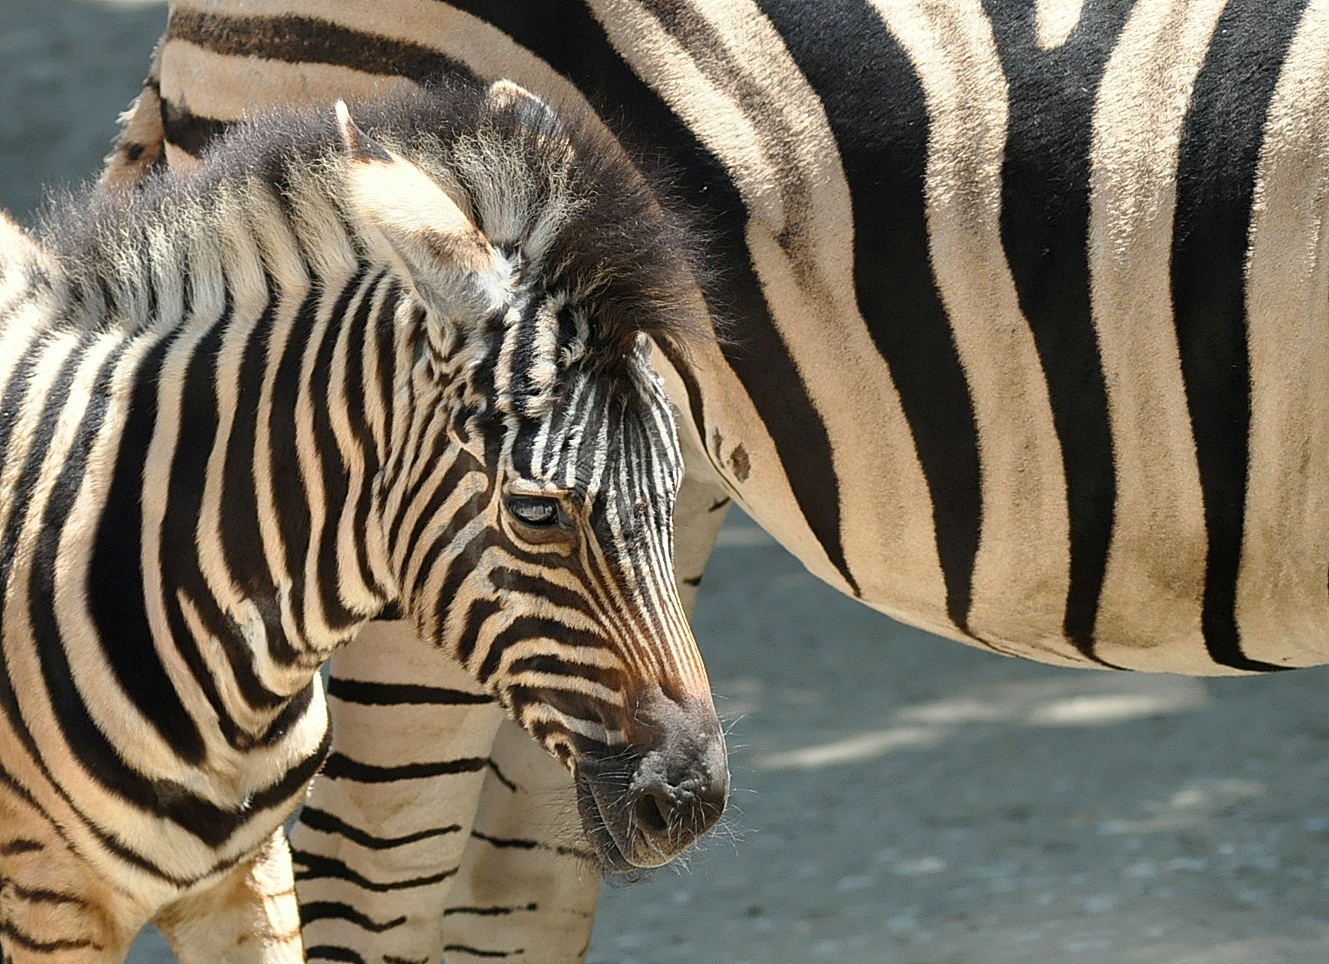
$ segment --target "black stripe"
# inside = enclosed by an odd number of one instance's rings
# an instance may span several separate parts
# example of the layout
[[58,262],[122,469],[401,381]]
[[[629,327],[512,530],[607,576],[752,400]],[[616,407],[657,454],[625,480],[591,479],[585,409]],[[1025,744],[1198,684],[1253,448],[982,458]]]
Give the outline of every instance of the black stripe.
[[346,921],[372,933],[379,934],[395,928],[406,922],[407,917],[401,916],[382,923],[377,922],[346,903],[330,901],[314,901],[300,904],[300,916],[302,927],[307,927],[311,922],[330,919]]
[[[587,9],[581,5],[524,4],[501,0],[463,0],[452,5],[495,25],[523,46],[535,52],[582,91],[624,143],[646,147],[641,153],[660,158],[662,168],[669,170],[675,201],[706,204],[705,229],[723,281],[707,288],[706,299],[713,317],[738,319],[720,348],[750,398],[774,443],[799,508],[831,562],[857,595],[858,588],[845,559],[841,537],[839,486],[834,474],[829,436],[806,391],[802,376],[775,328],[746,246],[747,214],[741,198],[721,163],[667,107],[662,99],[626,66]],[[694,419],[702,416],[699,406],[693,406]]]
[[[947,593],[947,614],[960,630],[966,632],[981,523],[981,496],[976,424],[967,384],[930,266],[924,187],[930,121],[921,84],[905,51],[886,29],[877,12],[862,0],[827,0],[819,5],[817,18],[808,18],[806,5],[792,0],[771,0],[762,7],[784,37],[792,56],[819,94],[838,145],[853,204],[855,280],[859,308],[878,351],[889,366],[930,492],[938,553]],[[835,30],[822,29],[821,23],[835,23]]]
[[491,774],[510,791],[515,793],[518,789],[517,785],[503,773],[495,761],[491,758],[488,762],[488,768]]
[[506,916],[522,911],[535,912],[539,910],[539,904],[532,902],[522,906],[463,907],[450,907],[444,910],[443,917],[459,914],[463,914],[471,916],[487,917]]
[[420,779],[478,772],[486,768],[489,761],[485,758],[469,758],[392,766],[379,766],[354,760],[340,753],[332,753],[320,774],[328,779],[345,779],[363,783],[391,783],[401,780]]
[[378,837],[343,821],[331,813],[307,805],[301,809],[299,816],[300,823],[320,832],[342,836],[360,846],[372,850],[387,850],[425,840],[458,832],[463,828],[458,824],[432,828],[393,838]]
[[332,961],[341,964],[367,964],[362,956],[351,949],[329,945],[317,945],[306,948],[306,958],[308,962],[323,961]]
[[[367,414],[366,398],[375,386],[367,385],[365,379],[365,358],[373,331],[377,329],[378,319],[370,316],[375,299],[380,293],[387,294],[390,286],[386,282],[388,275],[384,272],[367,283],[364,298],[348,336],[344,382],[347,419],[357,450],[356,456],[362,465],[363,477],[353,513],[353,531],[359,535],[368,532],[370,514],[376,503],[377,491],[375,480],[380,469],[377,449]],[[381,597],[389,595],[388,588],[379,582],[370,563],[367,538],[356,539],[355,549],[360,581]],[[393,303],[390,299],[382,303],[385,308]]]
[[[457,601],[454,597],[442,596],[439,605],[447,621],[439,623],[443,640],[457,640],[457,659],[464,667],[469,663],[474,653],[481,629],[489,618],[503,609],[497,600],[481,597],[472,601],[461,618],[462,624],[459,629],[454,629],[452,622],[455,617],[452,606]],[[448,578],[449,583],[456,577],[458,584],[470,569],[457,559]]]
[[1062,46],[1045,52],[1036,42],[1035,4],[985,0],[1009,86],[1009,122],[1004,162],[1001,225],[1003,243],[1022,311],[1029,323],[1047,382],[1054,424],[1061,448],[1068,509],[1070,566],[1063,632],[1080,653],[1094,660],[1094,632],[1113,528],[1116,485],[1107,395],[1092,317],[1088,248],[1090,158],[1095,103],[1102,76],[1132,5],[1122,2],[1087,4],[1079,24]]
[[1242,544],[1249,449],[1250,404],[1244,280],[1252,199],[1269,103],[1305,0],[1266,0],[1260,3],[1231,3],[1223,10],[1196,83],[1183,129],[1178,170],[1172,258],[1172,293],[1181,361],[1195,442],[1208,536],[1207,573],[1201,623],[1207,648],[1216,663],[1237,669],[1259,671],[1288,668],[1248,658],[1242,652],[1236,620],[1236,596]]
[[489,959],[499,959],[506,958],[515,954],[519,955],[525,953],[525,948],[519,948],[509,951],[482,950],[469,945],[455,944],[449,944],[444,947],[444,953],[461,953],[477,957]]
[[471,833],[472,838],[482,841],[498,849],[513,849],[526,851],[541,850],[547,850],[563,856],[571,856],[583,860],[588,860],[592,859],[589,854],[571,847],[543,843],[539,841],[520,838],[501,838],[488,835],[474,829]]
[[289,606],[298,638],[303,638],[306,632],[304,606],[304,565],[309,549],[311,518],[304,474],[299,455],[299,435],[303,428],[297,415],[302,357],[318,320],[321,290],[315,286],[303,300],[290,327],[286,342],[279,349],[269,346],[269,351],[280,350],[281,354],[272,381],[269,411],[265,413],[269,427],[272,510],[277,519],[287,567],[295,577],[290,589]]
[[161,108],[163,127],[163,135],[166,142],[182,149],[197,158],[205,149],[225,132],[230,125],[224,122],[196,116],[184,106],[162,97]]
[[[677,373],[684,386],[688,404],[688,410],[701,442],[701,449],[722,479],[724,475],[722,467],[717,464],[717,457],[713,457],[706,442],[707,435],[705,405],[700,386],[690,365],[674,346],[666,342],[658,343],[659,349]],[[729,501],[726,496],[725,503]]]
[[545,845],[538,840],[527,840],[520,838],[501,838],[501,836],[490,836],[477,830],[471,830],[470,836],[488,843],[490,847],[497,847],[501,850],[544,850]]
[[[29,384],[40,358],[42,344],[27,346],[21,360],[15,367],[6,384],[3,399],[0,403],[0,411],[7,413],[17,412],[24,401]],[[12,417],[0,418],[0,463],[8,464],[11,458],[9,447],[13,432],[18,420]],[[0,555],[0,575],[4,575],[6,579],[12,560],[12,552],[7,555]]]
[[475,79],[475,75],[463,62],[447,57],[431,47],[355,30],[321,18],[294,16],[256,17],[228,17],[176,9],[170,15],[165,39],[187,41],[224,56],[260,58],[294,64],[315,63],[350,68],[363,73],[407,77],[423,82],[437,82],[449,78]]
[[[309,387],[313,401],[311,422],[304,429],[313,436],[318,478],[312,483],[321,486],[320,496],[325,515],[317,549],[316,567],[318,584],[309,589],[320,601],[324,619],[332,630],[343,632],[363,621],[363,614],[350,610],[342,599],[340,589],[343,580],[338,559],[339,516],[349,497],[350,476],[332,425],[328,398],[333,392],[333,356],[342,331],[347,326],[361,331],[367,325],[372,296],[372,286],[366,284],[367,267],[361,266],[341,291],[332,307],[329,322],[324,330],[310,370],[302,375],[302,382]],[[359,384],[341,382],[342,394],[358,395],[362,388]],[[350,306],[357,293],[361,299],[352,318]],[[364,545],[363,533],[357,532],[357,543]],[[350,425],[356,424],[355,418],[347,418]],[[337,372],[340,379],[346,372]]]
[[385,893],[433,885],[449,879],[457,873],[456,868],[431,875],[390,882],[380,882],[372,881],[353,870],[342,861],[303,851],[292,851],[293,864],[306,869],[296,871],[295,878],[301,880],[332,878],[346,881],[362,889],[377,893]]
[[491,703],[495,700],[487,694],[413,684],[393,684],[377,682],[352,680],[335,676],[329,680],[327,691],[329,696],[345,702],[375,706],[424,705],[469,705]]
[[20,947],[33,952],[47,954],[63,951],[92,949],[98,951],[103,950],[102,945],[90,939],[69,939],[50,941],[42,941],[20,929],[10,920],[0,921],[0,934]]
[[[278,594],[262,547],[255,469],[259,405],[270,340],[281,298],[274,279],[267,277],[268,302],[245,341],[237,378],[238,388],[223,470],[219,535],[223,556],[232,578],[258,608],[263,623],[267,647],[276,662],[289,665],[299,656],[286,636],[277,602]],[[232,671],[240,681],[246,701],[257,708],[272,708],[280,698],[274,694],[264,696],[265,688],[253,685],[252,655],[247,645],[226,649]]]
[[5,892],[27,902],[34,903],[73,905],[83,907],[88,906],[88,901],[77,895],[42,888],[36,889],[28,889],[16,883],[12,880],[7,880],[4,885]]
[[315,691],[312,679],[311,682],[289,699],[285,706],[278,712],[266,729],[256,740],[256,744],[262,746],[273,746],[287,735],[304,716],[314,701]]

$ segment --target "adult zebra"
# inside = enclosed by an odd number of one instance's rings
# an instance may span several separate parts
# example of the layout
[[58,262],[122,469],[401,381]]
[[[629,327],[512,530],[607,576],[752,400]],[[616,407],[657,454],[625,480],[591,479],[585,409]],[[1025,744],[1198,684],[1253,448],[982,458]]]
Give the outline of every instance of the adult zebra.
[[[707,292],[716,313],[736,319],[731,340],[666,374],[682,413],[688,465],[676,537],[684,584],[697,580],[720,514],[705,511],[730,495],[822,579],[901,620],[1000,652],[1064,664],[1202,673],[1254,672],[1324,662],[1329,641],[1326,399],[1317,384],[1329,369],[1329,295],[1324,246],[1329,5],[1321,0],[827,0],[636,0],[343,3],[225,0],[176,4],[152,76],[107,174],[122,183],[161,151],[182,162],[252,103],[412,84],[455,72],[512,77],[540,92],[600,106],[607,127],[674,170],[679,194],[704,210],[724,284]],[[424,809],[389,836],[374,832],[373,809],[406,806],[406,787],[332,779],[314,791],[321,826],[298,830],[301,850],[350,854],[365,879],[392,879],[391,845],[442,828]],[[426,900],[400,914],[359,894],[357,912],[311,925],[360,957],[435,955],[447,940]],[[334,671],[348,681],[344,732],[368,753],[377,701],[395,702],[353,647]],[[534,928],[519,894],[464,901],[447,926],[499,909],[505,923]],[[550,922],[592,900],[539,898]],[[306,892],[356,893],[350,882],[309,880]],[[497,876],[472,865],[475,890],[498,895]],[[585,946],[581,929],[563,944],[567,960]],[[358,814],[337,825],[322,813]],[[508,819],[492,806],[479,819]]]
[[7,962],[117,962],[147,919],[157,920],[184,962],[304,961],[284,827],[331,744],[319,668],[332,652],[384,609],[397,609],[575,775],[587,848],[606,866],[622,870],[666,863],[718,819],[728,787],[724,748],[704,671],[672,584],[670,513],[683,468],[669,402],[649,362],[649,337],[687,349],[707,336],[690,287],[685,239],[632,168],[608,156],[594,134],[509,82],[463,86],[356,109],[363,131],[345,109],[279,113],[230,132],[195,172],[163,171],[134,193],[71,199],[50,215],[39,242],[0,217],[0,479],[0,882],[0,958]]

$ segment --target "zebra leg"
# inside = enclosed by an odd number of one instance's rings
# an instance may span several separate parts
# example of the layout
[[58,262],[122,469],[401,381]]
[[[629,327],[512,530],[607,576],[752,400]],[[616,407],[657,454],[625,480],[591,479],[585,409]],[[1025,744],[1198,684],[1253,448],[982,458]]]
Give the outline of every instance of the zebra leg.
[[61,816],[48,814],[19,784],[0,773],[0,962],[15,964],[119,964],[151,910],[122,890],[107,885],[105,875],[92,868],[61,835]]
[[444,918],[445,950],[463,962],[472,956],[544,964],[578,964],[585,959],[600,888],[600,873],[584,848],[570,774],[520,727],[505,718],[492,749],[495,768],[485,778],[473,829]]
[[283,827],[277,830],[256,857],[236,867],[218,882],[172,903],[155,917],[153,921],[170,944],[180,964],[299,964],[304,961],[290,855]]
[[433,964],[442,956],[444,910],[470,830],[502,711],[453,661],[421,642],[408,622],[375,622],[332,659],[328,701],[335,734],[332,752],[291,835],[306,950],[309,960],[381,962],[387,960]]
[[688,433],[679,432],[688,467],[675,504],[674,517],[675,575],[680,598],[689,619],[695,610],[702,576],[732,502],[728,492],[713,480],[709,472],[695,469],[693,446],[687,444]]

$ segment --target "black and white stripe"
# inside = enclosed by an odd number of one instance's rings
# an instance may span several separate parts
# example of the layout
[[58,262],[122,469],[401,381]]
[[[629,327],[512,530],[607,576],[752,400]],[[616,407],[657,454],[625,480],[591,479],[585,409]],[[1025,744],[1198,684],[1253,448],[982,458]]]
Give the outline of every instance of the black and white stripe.
[[302,960],[290,864],[281,829],[325,759],[330,779],[365,771],[341,750],[332,754],[319,666],[373,616],[398,608],[484,699],[497,701],[576,777],[588,853],[611,867],[655,866],[673,857],[718,818],[728,783],[706,677],[672,584],[669,519],[683,467],[668,401],[647,360],[647,336],[701,345],[682,238],[630,165],[606,157],[606,145],[511,83],[450,89],[360,109],[365,135],[344,108],[272,115],[223,137],[195,173],[163,172],[134,193],[71,198],[50,212],[37,241],[5,221],[0,252],[0,588],[0,882],[0,958],[117,961],[143,922],[154,917],[188,959]]
[[[699,578],[723,500],[731,496],[821,578],[890,615],[974,645],[1060,664],[1208,674],[1256,672],[1324,663],[1329,650],[1329,432],[1321,384],[1329,367],[1329,280],[1324,243],[1329,6],[1319,0],[1015,0],[832,0],[814,5],[778,0],[617,0],[356,4],[175,4],[157,65],[121,149],[181,161],[251,103],[405,86],[443,76],[507,77],[562,100],[594,105],[613,135],[671,171],[675,195],[701,209],[720,281],[704,289],[713,316],[733,321],[718,347],[661,366],[681,411],[687,464],[677,548],[684,590]],[[112,159],[109,181],[133,179],[125,153]],[[562,959],[577,960],[585,939],[574,927]]]

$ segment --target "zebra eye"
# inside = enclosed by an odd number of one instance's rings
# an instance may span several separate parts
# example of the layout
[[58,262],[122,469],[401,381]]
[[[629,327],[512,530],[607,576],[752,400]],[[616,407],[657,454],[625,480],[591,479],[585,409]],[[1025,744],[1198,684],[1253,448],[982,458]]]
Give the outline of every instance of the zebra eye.
[[509,496],[506,500],[507,509],[516,518],[525,525],[538,528],[546,528],[558,524],[560,516],[558,500],[549,497],[529,496]]

